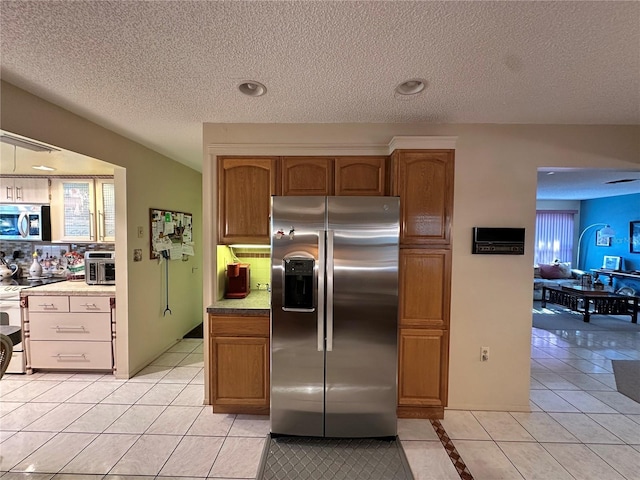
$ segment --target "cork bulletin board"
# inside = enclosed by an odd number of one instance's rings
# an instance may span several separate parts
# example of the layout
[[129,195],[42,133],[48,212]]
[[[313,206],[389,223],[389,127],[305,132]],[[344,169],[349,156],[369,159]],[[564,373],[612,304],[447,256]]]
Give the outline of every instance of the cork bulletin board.
[[150,259],[157,259],[161,254],[166,258],[173,260],[188,260],[189,256],[194,256],[194,246],[192,233],[193,229],[193,221],[192,214],[190,213],[173,210],[155,209],[149,209],[150,227]]

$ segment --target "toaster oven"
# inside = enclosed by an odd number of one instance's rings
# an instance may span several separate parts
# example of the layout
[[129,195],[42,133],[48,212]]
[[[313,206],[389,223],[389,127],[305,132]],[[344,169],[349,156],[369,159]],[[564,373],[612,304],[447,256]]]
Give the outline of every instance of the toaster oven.
[[85,260],[85,279],[87,284],[94,285],[100,284],[111,285],[115,285],[115,252],[111,251],[87,251],[84,256]]

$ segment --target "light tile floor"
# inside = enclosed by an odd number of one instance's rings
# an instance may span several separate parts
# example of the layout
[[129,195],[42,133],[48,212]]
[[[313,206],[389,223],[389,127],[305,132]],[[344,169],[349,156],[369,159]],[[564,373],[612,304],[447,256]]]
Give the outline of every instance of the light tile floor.
[[[268,417],[241,415],[212,414],[210,406],[203,406],[203,340],[185,338],[130,380],[120,381],[109,375],[54,373],[38,373],[28,376],[6,375],[0,383],[0,471],[3,479],[59,480],[130,480],[156,477],[190,479],[254,479],[269,426]],[[447,410],[441,422],[476,480],[519,479],[609,479],[640,479],[640,404],[616,392],[610,359],[640,359],[640,333],[582,331],[553,333],[533,328],[531,382],[531,413]],[[427,419],[398,421],[399,436],[416,479],[456,479],[460,478]]]

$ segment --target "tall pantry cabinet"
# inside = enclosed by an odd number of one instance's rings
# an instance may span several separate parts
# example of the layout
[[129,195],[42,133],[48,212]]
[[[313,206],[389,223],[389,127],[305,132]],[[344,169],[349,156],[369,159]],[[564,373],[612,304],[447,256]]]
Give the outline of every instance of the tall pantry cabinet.
[[399,417],[442,418],[447,402],[451,268],[451,228],[453,205],[454,150],[396,150],[392,155],[392,193],[401,197],[399,284],[399,332],[398,413]]

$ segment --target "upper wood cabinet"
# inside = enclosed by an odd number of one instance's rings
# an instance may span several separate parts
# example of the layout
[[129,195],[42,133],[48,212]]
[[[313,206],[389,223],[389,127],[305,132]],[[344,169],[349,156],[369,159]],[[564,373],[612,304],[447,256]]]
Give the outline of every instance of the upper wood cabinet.
[[247,243],[268,244],[270,240],[270,196],[278,194],[277,169],[278,157],[218,157],[218,221],[219,243],[223,244],[238,243]]
[[328,157],[283,157],[281,161],[281,170],[282,194],[286,196],[304,195],[323,196],[333,195],[334,190],[333,185],[334,158]]
[[38,178],[30,177],[20,177],[2,176],[0,179],[0,202],[5,203],[23,203],[46,204],[50,203],[49,188],[49,179],[42,177]]
[[335,159],[335,195],[384,196],[387,191],[387,169],[388,157],[339,157]]
[[400,242],[404,245],[450,245],[453,204],[454,150],[398,150],[393,153],[393,183],[392,194],[401,196],[401,209]]
[[426,249],[401,249],[400,254],[399,277],[399,322],[401,326],[448,328],[449,324],[451,251],[444,249]]

